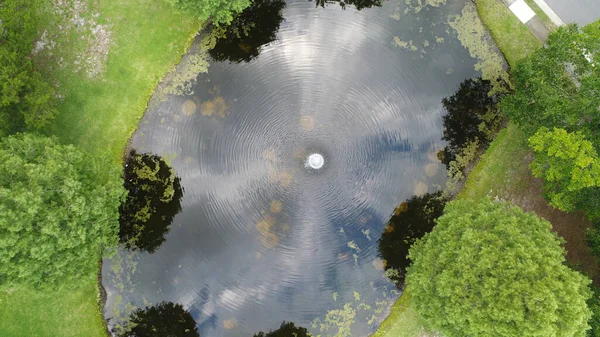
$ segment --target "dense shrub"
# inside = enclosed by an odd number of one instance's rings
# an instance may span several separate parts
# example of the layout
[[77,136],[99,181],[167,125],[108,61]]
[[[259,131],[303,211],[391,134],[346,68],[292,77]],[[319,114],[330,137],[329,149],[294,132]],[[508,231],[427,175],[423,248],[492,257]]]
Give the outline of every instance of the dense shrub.
[[119,168],[92,158],[73,146],[58,144],[55,139],[27,134],[6,137],[0,143],[0,284],[24,283],[39,286],[55,286],[67,281],[71,284],[83,283],[81,279],[96,276],[99,260],[105,248],[117,245],[118,215],[119,204],[125,193]]
[[529,139],[530,145],[535,153],[535,158],[531,165],[533,175],[544,180],[544,186],[546,197],[553,207],[566,211],[581,210],[585,211],[590,219],[599,219],[600,205],[600,159],[591,142],[585,139],[581,132],[572,133],[556,128],[552,131],[542,126],[538,132]]
[[600,143],[600,132],[598,128],[600,121],[600,96],[599,92],[600,84],[600,20],[580,29],[575,25],[564,26],[551,33],[547,42],[547,48],[541,48],[517,65],[513,70],[515,85],[514,95],[505,97],[500,105],[510,118],[532,134],[543,126],[549,128],[562,128],[570,132],[581,131],[598,147]]
[[587,304],[590,309],[592,313],[592,317],[589,321],[590,329],[587,334],[588,337],[600,337],[600,289],[592,285],[593,292],[593,296],[589,299],[588,298]]
[[55,106],[55,96],[53,88],[35,68],[32,59],[32,54],[34,42],[37,37],[37,24],[39,20],[36,14],[36,6],[32,1],[12,0],[5,0],[0,3],[0,137],[7,134],[26,129],[40,129],[46,126],[54,119],[58,112]]
[[413,298],[413,306],[427,326],[448,337],[469,336],[585,336],[591,312],[585,302],[591,295],[589,279],[565,266],[562,241],[551,229],[550,223],[507,203],[485,199],[480,201],[458,200],[448,203],[435,228],[412,246],[409,257],[413,261],[408,270],[406,281]]
[[213,24],[217,25],[231,23],[235,15],[239,13],[251,4],[251,0],[166,0],[174,5],[178,8],[195,16],[202,21],[206,21],[211,20]]

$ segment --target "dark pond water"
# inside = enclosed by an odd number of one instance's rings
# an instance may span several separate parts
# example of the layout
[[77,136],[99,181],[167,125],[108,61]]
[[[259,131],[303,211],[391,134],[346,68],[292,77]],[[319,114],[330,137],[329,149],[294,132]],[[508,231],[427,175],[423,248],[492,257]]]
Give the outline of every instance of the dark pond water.
[[[316,7],[314,2],[288,1],[275,41],[237,62],[213,62],[207,74],[200,74],[192,96],[175,96],[147,111],[132,144],[139,153],[148,152],[168,158],[184,189],[180,212],[175,217],[163,244],[152,253],[124,251],[104,263],[103,276],[108,295],[106,315],[112,325],[140,306],[166,301],[181,304],[193,316],[202,337],[245,336],[279,327],[285,319],[316,333],[335,335],[337,328],[312,322],[325,322],[327,313],[339,321],[355,316],[350,332],[339,336],[362,336],[373,332],[398,294],[384,275],[382,261],[378,258],[377,242],[391,213],[400,202],[416,194],[435,191],[444,181],[445,173],[435,154],[444,146],[442,140],[443,97],[451,96],[464,79],[477,76],[473,62],[447,23],[448,15],[459,13],[468,0],[458,0],[438,7],[410,5],[388,1],[381,6],[356,10],[351,4],[342,9],[337,3]],[[304,167],[307,154],[323,153],[326,166],[316,171]]]

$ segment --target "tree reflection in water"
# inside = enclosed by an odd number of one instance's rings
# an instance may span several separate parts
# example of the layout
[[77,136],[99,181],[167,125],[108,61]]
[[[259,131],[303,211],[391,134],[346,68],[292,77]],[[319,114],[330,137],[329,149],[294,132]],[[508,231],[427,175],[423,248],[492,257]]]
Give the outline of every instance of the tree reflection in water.
[[154,253],[164,241],[174,217],[181,209],[180,203],[183,193],[179,178],[175,174],[174,170],[160,156],[149,154],[138,154],[132,150],[126,161],[124,172],[124,186],[129,192],[127,197],[120,207],[120,229],[119,233],[120,241],[126,248]]
[[344,9],[346,8],[346,5],[353,5],[357,10],[361,10],[365,8],[370,8],[374,6],[377,7],[381,7],[384,0],[351,0],[343,1],[321,0],[316,0],[316,6],[324,7],[326,3],[332,3],[339,2],[340,6]]
[[199,337],[200,335],[196,326],[196,322],[189,312],[186,311],[181,304],[175,304],[171,302],[161,302],[159,304],[134,311],[130,316],[127,326],[123,332],[117,333],[118,337]]
[[284,321],[281,325],[279,329],[265,333],[261,331],[253,335],[253,337],[293,337],[291,336],[298,337],[309,337],[311,336],[306,328],[300,327],[296,327],[293,322],[286,322]]
[[283,19],[282,10],[286,4],[284,0],[254,0],[251,6],[235,17],[231,24],[226,27],[215,28],[216,30],[223,29],[217,33],[218,39],[214,47],[209,52],[212,58],[217,61],[248,62],[259,55],[261,46],[270,43],[276,39],[276,34]]
[[410,260],[407,255],[410,247],[414,242],[432,230],[435,225],[435,220],[442,215],[445,204],[447,200],[442,194],[442,192],[430,193],[421,196],[414,196],[401,204],[395,209],[394,213],[388,222],[378,242],[378,249],[380,257],[384,260],[385,269],[387,276],[401,288],[403,286],[406,270],[410,263]]
[[488,80],[482,80],[480,77],[463,81],[454,95],[443,99],[442,103],[447,112],[443,117],[443,121],[444,129],[443,138],[448,144],[444,149],[440,159],[447,167],[451,161],[455,160],[461,149],[470,143],[476,140],[485,147],[491,141],[492,135],[502,121],[497,112],[496,104],[500,98],[498,94],[490,96],[489,94],[493,87],[492,83]]

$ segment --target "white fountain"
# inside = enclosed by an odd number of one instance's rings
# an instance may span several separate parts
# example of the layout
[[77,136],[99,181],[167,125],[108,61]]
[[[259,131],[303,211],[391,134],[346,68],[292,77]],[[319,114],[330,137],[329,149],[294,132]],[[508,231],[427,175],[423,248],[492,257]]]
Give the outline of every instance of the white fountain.
[[317,170],[323,167],[324,163],[324,158],[321,154],[315,153],[309,155],[305,164],[305,166]]

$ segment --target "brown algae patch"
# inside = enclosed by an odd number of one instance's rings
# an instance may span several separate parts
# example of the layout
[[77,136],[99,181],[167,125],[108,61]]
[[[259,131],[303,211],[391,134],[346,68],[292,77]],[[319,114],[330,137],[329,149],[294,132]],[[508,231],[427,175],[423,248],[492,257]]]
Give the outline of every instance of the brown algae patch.
[[186,100],[183,104],[181,110],[182,108],[182,112],[187,116],[189,116],[193,115],[196,111],[197,106],[196,103],[191,100]]
[[440,160],[438,156],[438,152],[444,148],[441,145],[433,143],[429,148],[427,152],[427,155],[430,161],[436,163],[440,162]]
[[421,181],[420,181],[416,183],[414,189],[413,194],[419,196],[426,194],[428,191],[428,185]]
[[294,181],[293,176],[290,172],[286,171],[275,171],[269,174],[269,176],[271,181],[280,186],[284,188],[290,187]]
[[273,163],[278,162],[277,155],[274,149],[267,149],[263,151],[262,157],[263,159]]
[[274,232],[274,228],[276,221],[274,217],[270,215],[268,215],[263,218],[256,224],[256,228],[260,234],[260,240],[262,245],[266,248],[272,249],[278,246],[279,242],[279,236]]
[[282,205],[281,201],[275,200],[274,199],[271,203],[270,207],[270,211],[273,213],[277,213],[281,212],[282,208]]
[[227,117],[229,113],[229,106],[225,100],[222,96],[217,96],[211,100],[206,101],[201,104],[201,111],[202,115],[207,116],[223,118]]
[[435,163],[430,163],[426,165],[425,166],[425,172],[428,177],[432,177],[436,175],[438,171],[439,167],[439,165]]
[[226,330],[230,330],[235,328],[238,326],[238,322],[237,321],[235,318],[231,318],[231,319],[224,320],[223,323],[224,327]]
[[506,84],[510,83],[509,76],[505,69],[505,62],[490,37],[479,17],[476,8],[474,4],[468,2],[462,10],[462,15],[454,15],[449,17],[448,22],[451,27],[457,32],[458,38],[463,46],[469,51],[470,56],[478,60],[475,66],[475,70],[481,71],[483,80],[488,80],[493,84],[493,88],[489,94],[506,92]]
[[313,116],[305,115],[304,115],[300,117],[300,126],[301,126],[303,130],[308,131],[313,130],[315,125],[314,118]]
[[377,270],[382,271],[383,271],[385,267],[385,263],[384,260],[377,258],[375,258],[372,262],[373,267]]

